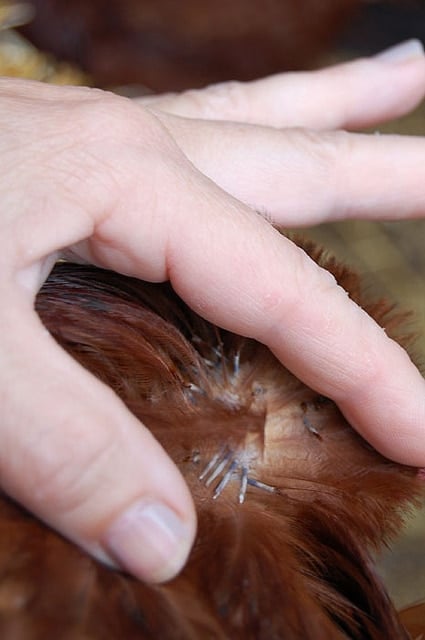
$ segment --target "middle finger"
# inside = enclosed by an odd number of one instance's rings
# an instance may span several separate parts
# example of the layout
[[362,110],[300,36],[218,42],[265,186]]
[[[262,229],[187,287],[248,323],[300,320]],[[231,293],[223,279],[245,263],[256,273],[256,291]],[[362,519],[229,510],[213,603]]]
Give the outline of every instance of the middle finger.
[[425,214],[425,195],[423,190],[425,158],[425,140],[419,137],[391,135],[374,135],[340,132],[324,132],[302,129],[277,130],[272,128],[238,123],[186,119],[166,114],[157,114],[173,136],[179,146],[196,167],[226,191],[258,211],[265,214],[277,224],[288,226],[310,225],[329,220],[356,218],[385,220],[418,217]]

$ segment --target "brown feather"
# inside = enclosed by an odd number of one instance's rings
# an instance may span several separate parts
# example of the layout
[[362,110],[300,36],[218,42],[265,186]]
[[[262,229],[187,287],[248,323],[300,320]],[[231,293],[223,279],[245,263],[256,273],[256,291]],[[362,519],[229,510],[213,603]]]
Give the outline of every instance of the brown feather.
[[[351,429],[333,402],[319,396],[289,373],[264,346],[211,326],[186,307],[167,284],[149,284],[91,267],[59,263],[37,298],[37,310],[50,332],[82,364],[114,388],[133,413],[149,427],[180,468],[191,489],[198,510],[199,530],[187,567],[175,580],[163,586],[148,586],[97,563],[4,497],[0,502],[0,637],[9,640],[17,638],[148,639],[341,640],[399,640],[409,638],[374,568],[374,554],[400,531],[405,514],[423,492],[424,483],[415,469],[393,463],[376,452]],[[371,303],[364,299],[357,277],[309,245],[304,246],[315,260],[333,272],[342,286],[394,336],[400,333],[402,317],[383,301]]]
[[332,39],[339,35],[343,27],[362,5],[361,0],[304,0],[300,3],[292,0],[234,0],[230,2],[202,0],[117,0],[30,0],[35,12],[34,20],[23,29],[24,34],[40,49],[54,54],[62,60],[73,61],[90,74],[97,87],[137,83],[154,91],[180,90],[223,80],[246,80],[289,69],[303,69],[331,46]]

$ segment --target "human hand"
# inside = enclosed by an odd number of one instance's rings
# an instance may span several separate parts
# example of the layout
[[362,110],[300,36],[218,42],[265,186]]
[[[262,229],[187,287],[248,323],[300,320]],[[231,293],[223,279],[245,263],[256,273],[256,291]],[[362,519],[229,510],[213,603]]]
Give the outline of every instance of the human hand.
[[425,383],[402,349],[387,338],[382,330],[339,289],[332,278],[253,210],[266,211],[276,222],[288,226],[352,216],[378,218],[418,216],[425,212],[422,171],[425,142],[420,139],[349,134],[331,130],[367,126],[409,111],[422,97],[425,89],[425,59],[414,45],[406,57],[367,59],[316,73],[287,74],[244,85],[224,85],[199,92],[135,102],[96,90],[56,87],[8,79],[0,81],[0,158],[3,213],[1,219],[1,370],[2,408],[0,470],[2,487],[30,510],[101,560],[115,562],[143,580],[164,580],[175,574],[186,560],[196,528],[192,500],[180,474],[154,439],[125,408],[115,395],[65,354],[43,328],[33,309],[35,295],[56,258],[63,254],[155,282],[169,279],[178,293],[201,315],[221,326],[266,343],[286,366],[315,390],[334,399],[355,428],[386,456],[414,465],[425,465]]

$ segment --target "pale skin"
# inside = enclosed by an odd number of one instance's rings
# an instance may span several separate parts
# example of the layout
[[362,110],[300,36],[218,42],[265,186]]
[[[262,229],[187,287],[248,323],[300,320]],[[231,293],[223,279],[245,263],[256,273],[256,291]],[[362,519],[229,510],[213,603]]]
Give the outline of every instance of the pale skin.
[[196,521],[191,495],[177,469],[151,435],[126,409],[113,392],[86,372],[56,345],[34,312],[34,298],[56,259],[63,255],[152,281],[168,280],[193,309],[219,325],[264,342],[288,368],[317,391],[334,399],[355,428],[385,455],[403,463],[425,466],[425,381],[403,351],[304,253],[275,230],[268,220],[287,227],[343,218],[400,219],[425,215],[425,140],[413,137],[375,136],[339,131],[374,125],[410,111],[425,94],[425,58],[417,42],[381,58],[361,60],[314,73],[284,74],[245,85],[230,83],[195,92],[133,101],[97,90],[51,86],[11,79],[0,80],[0,181],[2,209],[0,225],[0,360],[1,418],[0,476],[3,489],[52,526],[104,562],[123,568],[146,582],[168,580],[183,567],[195,535]]

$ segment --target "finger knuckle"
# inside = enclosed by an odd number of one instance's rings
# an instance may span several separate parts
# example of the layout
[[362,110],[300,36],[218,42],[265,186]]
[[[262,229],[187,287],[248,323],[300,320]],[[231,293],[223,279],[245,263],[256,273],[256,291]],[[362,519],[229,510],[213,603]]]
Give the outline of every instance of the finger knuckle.
[[86,147],[93,143],[101,142],[103,146],[108,141],[112,141],[133,146],[139,141],[149,148],[150,143],[157,145],[163,135],[163,128],[155,116],[148,110],[126,98],[107,92],[100,92],[75,106],[75,125],[78,132],[78,140]]
[[269,320],[269,327],[281,326],[282,322],[293,325],[297,324],[301,325],[306,322],[306,315],[309,311],[312,299],[325,299],[332,294],[337,286],[336,280],[332,274],[318,265],[309,257],[305,251],[292,242],[288,242],[286,249],[286,266],[288,285],[284,287],[280,287],[278,295],[265,288],[262,299],[263,313]]
[[293,146],[301,151],[306,157],[310,157],[314,162],[315,166],[322,167],[323,171],[327,173],[336,165],[339,156],[341,152],[340,147],[346,135],[345,132],[325,131],[321,131],[305,128],[294,128],[289,133]]
[[55,518],[59,518],[87,503],[112,460],[116,442],[112,433],[105,429],[95,428],[87,429],[87,421],[83,416],[79,419],[74,416],[70,425],[66,421],[53,430],[49,430],[38,441],[28,454],[28,468],[32,468],[33,488],[31,499],[39,509],[55,514]]
[[349,187],[347,180],[350,174],[344,170],[349,160],[355,151],[353,139],[350,133],[343,131],[320,131],[302,128],[289,130],[288,134],[293,150],[293,163],[297,165],[297,157],[302,170],[304,183],[310,185],[311,192],[314,196],[314,208],[320,215],[322,220],[331,219],[335,216],[339,217],[343,216],[344,195]]
[[242,84],[236,81],[229,81],[208,86],[205,90],[192,90],[185,93],[186,99],[191,102],[199,116],[206,119],[225,119],[240,118],[244,115],[245,107],[244,93]]

